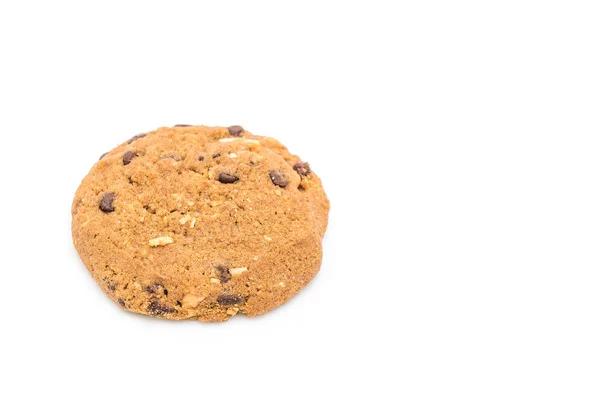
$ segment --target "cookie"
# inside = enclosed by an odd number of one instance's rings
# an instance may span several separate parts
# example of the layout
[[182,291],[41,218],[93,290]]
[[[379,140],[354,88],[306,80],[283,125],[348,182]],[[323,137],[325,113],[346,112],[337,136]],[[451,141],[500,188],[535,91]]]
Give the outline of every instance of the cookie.
[[308,163],[299,159],[273,138],[253,135],[237,125],[230,128],[178,125],[137,135],[101,157],[77,189],[72,208],[72,228],[74,244],[85,265],[107,295],[123,308],[133,312],[169,319],[195,319],[205,321],[225,321],[238,314],[250,316],[260,315],[284,303],[306,286],[318,272],[322,257],[321,242],[327,226],[329,203],[319,179]]

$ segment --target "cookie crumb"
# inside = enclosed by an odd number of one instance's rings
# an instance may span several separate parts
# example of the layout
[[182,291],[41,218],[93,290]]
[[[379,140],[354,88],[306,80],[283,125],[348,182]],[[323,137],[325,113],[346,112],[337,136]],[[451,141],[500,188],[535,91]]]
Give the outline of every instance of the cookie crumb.
[[164,246],[175,243],[174,242],[174,241],[171,237],[167,236],[164,236],[149,240],[149,244],[151,247]]

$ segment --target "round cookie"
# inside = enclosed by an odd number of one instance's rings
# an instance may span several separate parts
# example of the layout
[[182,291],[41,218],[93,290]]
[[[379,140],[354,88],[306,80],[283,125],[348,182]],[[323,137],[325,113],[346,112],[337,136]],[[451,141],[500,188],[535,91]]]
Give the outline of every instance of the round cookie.
[[284,303],[301,290],[318,272],[322,258],[321,241],[326,228],[329,204],[319,180],[310,167],[273,139],[249,134],[239,127],[175,126],[136,136],[103,156],[80,185],[73,203],[73,237],[76,248],[89,271],[108,295],[122,307],[131,311],[171,319],[197,319],[205,321],[223,321],[239,313],[251,316],[262,314]]

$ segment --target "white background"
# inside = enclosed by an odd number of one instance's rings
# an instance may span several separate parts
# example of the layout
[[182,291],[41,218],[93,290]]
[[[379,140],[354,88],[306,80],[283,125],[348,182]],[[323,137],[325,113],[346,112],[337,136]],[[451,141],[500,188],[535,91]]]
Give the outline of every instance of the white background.
[[[276,415],[598,415],[600,411],[600,112],[600,9],[596,1],[488,1],[148,2],[16,1],[0,2],[1,278],[0,415],[176,415],[195,414]],[[322,272],[304,292],[280,309],[256,319],[237,318],[225,324],[160,321],[123,312],[104,296],[78,259],[70,238],[70,207],[76,187],[101,154],[139,132],[179,123],[217,125],[241,124],[253,133],[274,136],[308,161],[323,180],[332,204]]]

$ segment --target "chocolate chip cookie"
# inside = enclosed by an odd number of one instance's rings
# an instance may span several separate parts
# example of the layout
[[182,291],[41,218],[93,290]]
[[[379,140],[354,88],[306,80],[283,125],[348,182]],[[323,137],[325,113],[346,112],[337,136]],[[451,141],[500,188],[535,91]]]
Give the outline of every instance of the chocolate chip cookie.
[[319,179],[308,163],[299,159],[273,138],[252,135],[238,125],[227,128],[183,125],[137,135],[101,157],[76,191],[72,209],[72,228],[74,244],[85,265],[107,295],[123,308],[133,312],[170,319],[196,319],[204,321],[224,321],[238,314],[254,316],[264,313],[284,303],[306,286],[318,272],[322,256],[321,242],[327,226],[329,203]]

